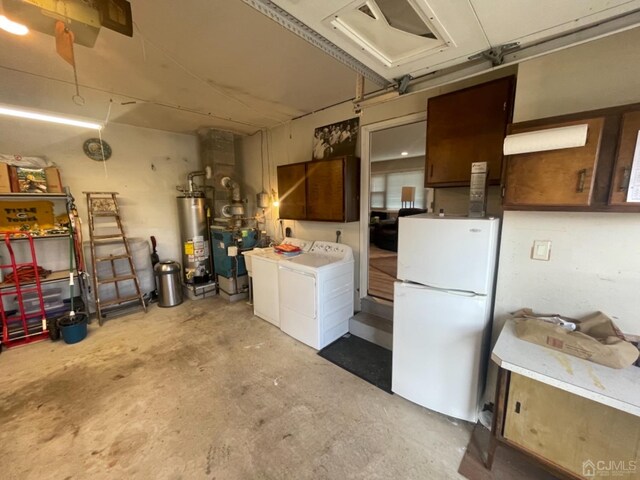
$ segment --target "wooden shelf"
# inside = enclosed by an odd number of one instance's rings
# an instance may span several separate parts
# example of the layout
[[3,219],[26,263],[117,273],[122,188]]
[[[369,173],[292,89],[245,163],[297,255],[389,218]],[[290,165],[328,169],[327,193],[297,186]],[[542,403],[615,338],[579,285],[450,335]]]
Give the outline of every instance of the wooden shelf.
[[35,193],[0,193],[0,200],[13,199],[34,199],[55,200],[64,199],[68,196],[64,193],[41,193],[43,194]]
[[[42,239],[65,238],[69,238],[70,234],[71,233],[65,233],[67,234],[63,234],[41,235],[34,235],[30,236],[35,240]],[[11,241],[21,241],[28,240],[28,237],[23,237],[17,236],[15,237],[11,237]]]

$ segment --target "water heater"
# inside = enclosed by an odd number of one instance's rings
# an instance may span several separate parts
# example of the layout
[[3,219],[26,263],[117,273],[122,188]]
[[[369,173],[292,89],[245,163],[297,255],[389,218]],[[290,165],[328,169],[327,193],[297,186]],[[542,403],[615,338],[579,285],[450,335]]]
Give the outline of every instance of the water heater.
[[202,192],[191,192],[177,198],[178,213],[181,241],[183,272],[183,278],[186,283],[192,284],[207,283],[211,277],[210,248],[208,237],[207,213],[206,200]]

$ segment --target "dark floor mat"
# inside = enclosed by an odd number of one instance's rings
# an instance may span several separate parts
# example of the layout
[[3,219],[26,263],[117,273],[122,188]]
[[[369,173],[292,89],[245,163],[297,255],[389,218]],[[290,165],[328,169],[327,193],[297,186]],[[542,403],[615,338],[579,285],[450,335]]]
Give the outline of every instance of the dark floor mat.
[[318,355],[385,391],[391,394],[392,358],[392,352],[389,350],[350,334],[346,334],[320,351]]

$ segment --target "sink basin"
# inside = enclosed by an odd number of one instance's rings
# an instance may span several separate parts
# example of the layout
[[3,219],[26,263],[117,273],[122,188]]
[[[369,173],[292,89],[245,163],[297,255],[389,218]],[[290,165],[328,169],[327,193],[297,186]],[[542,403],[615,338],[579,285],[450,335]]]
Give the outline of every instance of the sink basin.
[[256,255],[265,255],[269,251],[273,250],[270,246],[265,248],[256,248],[241,253],[245,259],[245,263],[248,274],[251,278],[252,274],[252,257]]

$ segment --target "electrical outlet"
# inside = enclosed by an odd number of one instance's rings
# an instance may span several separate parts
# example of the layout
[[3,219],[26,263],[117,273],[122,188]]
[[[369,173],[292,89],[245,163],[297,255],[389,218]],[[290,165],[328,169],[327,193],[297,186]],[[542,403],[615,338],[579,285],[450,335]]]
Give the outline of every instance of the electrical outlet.
[[550,259],[551,241],[547,240],[534,240],[531,252],[531,259],[536,260],[549,261]]

